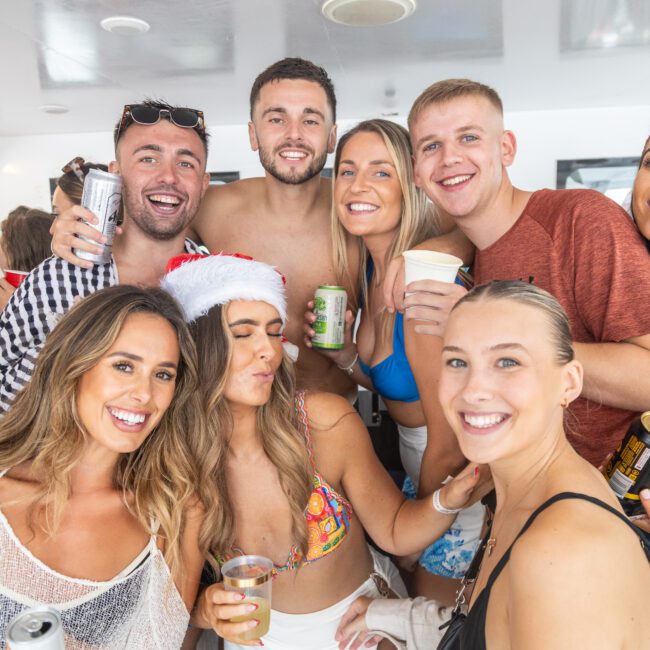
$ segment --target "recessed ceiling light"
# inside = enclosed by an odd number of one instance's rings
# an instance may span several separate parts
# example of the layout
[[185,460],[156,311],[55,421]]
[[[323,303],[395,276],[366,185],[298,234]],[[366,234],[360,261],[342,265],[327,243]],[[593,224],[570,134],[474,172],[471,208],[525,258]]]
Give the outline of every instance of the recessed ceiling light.
[[103,29],[111,33],[121,35],[130,36],[148,32],[151,26],[145,21],[134,17],[126,16],[111,16],[100,21],[100,24]]
[[416,8],[416,0],[325,0],[321,9],[324,16],[336,23],[352,26],[374,26],[387,24],[399,21],[411,15]]
[[69,107],[65,105],[61,104],[45,104],[37,107],[42,111],[49,114],[63,114],[69,112]]

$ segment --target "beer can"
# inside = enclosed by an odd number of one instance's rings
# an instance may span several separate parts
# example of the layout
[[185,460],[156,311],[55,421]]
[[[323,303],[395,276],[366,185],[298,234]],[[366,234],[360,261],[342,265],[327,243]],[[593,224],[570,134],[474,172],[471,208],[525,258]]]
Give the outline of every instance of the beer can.
[[106,244],[102,245],[80,236],[83,240],[103,248],[99,255],[74,248],[74,253],[79,257],[97,264],[101,264],[109,262],[111,258],[112,245],[121,207],[122,187],[122,180],[121,176],[96,169],[91,169],[85,178],[81,205],[92,212],[98,218],[98,225],[89,224],[107,238]]
[[616,494],[627,516],[633,516],[645,513],[641,503],[639,493],[643,488],[650,488],[650,411],[646,411],[632,423],[625,437],[606,467],[605,474],[612,489]]
[[65,650],[64,637],[61,618],[58,612],[50,607],[43,606],[27,609],[17,616],[8,624],[6,635],[7,649],[12,650],[20,650],[24,648],[30,650]]
[[324,349],[337,350],[342,349],[344,342],[345,317],[347,302],[347,295],[344,287],[328,285],[320,285],[316,292],[314,302],[314,312],[316,319],[311,328],[316,332],[312,340],[313,347]]

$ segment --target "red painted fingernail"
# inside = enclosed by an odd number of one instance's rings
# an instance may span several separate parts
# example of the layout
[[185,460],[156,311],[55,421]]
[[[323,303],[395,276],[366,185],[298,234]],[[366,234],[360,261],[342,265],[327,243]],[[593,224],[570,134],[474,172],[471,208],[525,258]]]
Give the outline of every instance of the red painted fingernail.
[[477,467],[479,466],[475,467],[474,471],[474,475],[475,477],[479,475],[479,467]]

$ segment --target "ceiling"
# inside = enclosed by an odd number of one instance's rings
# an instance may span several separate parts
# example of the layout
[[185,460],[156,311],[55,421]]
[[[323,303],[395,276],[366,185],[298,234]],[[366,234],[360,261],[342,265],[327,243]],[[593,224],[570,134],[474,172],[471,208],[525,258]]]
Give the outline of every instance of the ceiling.
[[[508,110],[560,109],[593,106],[621,106],[650,105],[650,0],[418,0],[416,13],[401,22],[379,27],[347,27],[327,21],[319,11],[323,0],[0,0],[0,74],[3,100],[0,104],[0,135],[107,131],[118,117],[122,105],[150,96],[205,110],[208,124],[241,124],[247,120],[249,87],[257,74],[269,64],[285,56],[303,56],[327,68],[337,88],[341,119],[406,113],[414,97],[429,83],[447,77],[467,76],[493,85],[501,94]],[[114,15],[129,15],[148,21],[150,31],[138,36],[111,34],[99,27],[101,19]],[[53,116],[38,109],[43,104],[64,104],[70,111]]]

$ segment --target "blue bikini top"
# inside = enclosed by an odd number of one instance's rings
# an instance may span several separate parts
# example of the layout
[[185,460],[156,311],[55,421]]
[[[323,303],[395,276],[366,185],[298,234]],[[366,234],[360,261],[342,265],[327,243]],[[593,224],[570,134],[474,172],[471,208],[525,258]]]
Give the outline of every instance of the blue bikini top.
[[414,402],[420,399],[418,389],[407,358],[405,348],[403,315],[398,312],[395,316],[395,322],[393,332],[393,353],[375,366],[370,367],[359,358],[358,362],[361,369],[372,381],[374,388],[382,397],[392,400],[404,402]]
[[[361,369],[365,375],[369,376],[375,389],[381,397],[391,400],[405,402],[414,402],[420,399],[418,388],[407,358],[405,347],[403,313],[396,312],[393,333],[393,353],[376,365],[371,367],[364,363],[359,356],[358,362]],[[370,285],[374,267],[372,261],[369,257],[367,265],[367,278]],[[457,276],[456,283],[464,286],[462,280]]]
[[[403,314],[396,312],[393,330],[393,352],[386,359],[371,367],[364,363],[359,356],[358,363],[364,375],[369,376],[377,393],[382,397],[391,400],[405,402],[414,402],[420,399],[419,392],[406,355],[405,344]],[[368,284],[370,286],[374,268],[373,259],[369,257],[367,261],[366,275]]]

